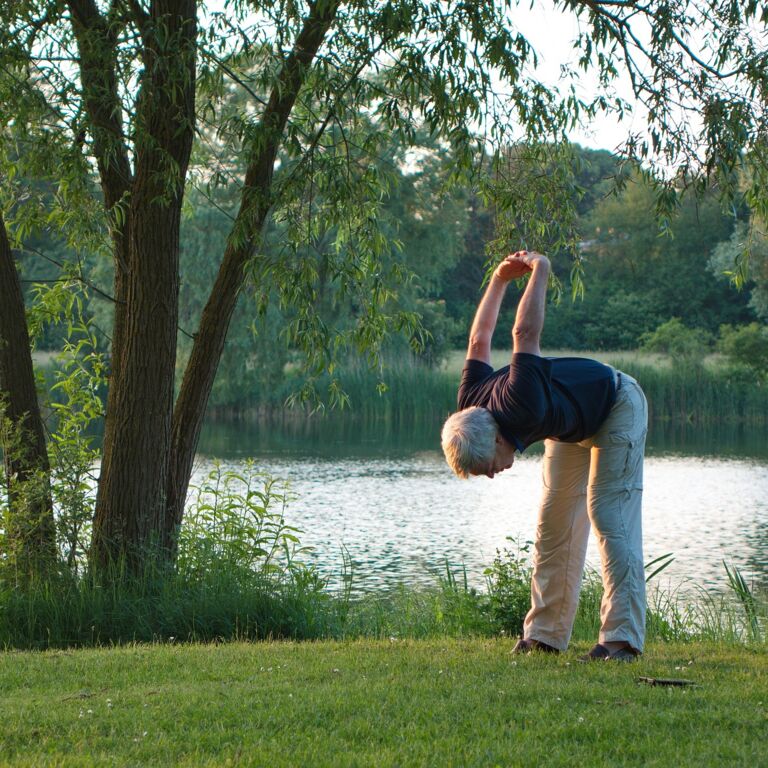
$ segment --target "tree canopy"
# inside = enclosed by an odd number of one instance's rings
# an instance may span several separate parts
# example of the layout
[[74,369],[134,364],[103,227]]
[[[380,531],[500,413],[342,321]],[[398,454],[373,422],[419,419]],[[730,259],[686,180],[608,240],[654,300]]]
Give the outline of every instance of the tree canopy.
[[[418,316],[396,300],[408,273],[393,255],[393,234],[383,213],[394,167],[407,162],[410,148],[451,148],[453,166],[445,181],[473,181],[494,210],[498,250],[515,243],[578,255],[575,227],[578,191],[566,139],[570,128],[602,111],[623,112],[630,107],[611,90],[620,72],[628,74],[636,101],[647,111],[648,131],[628,138],[624,154],[655,179],[655,207],[664,216],[677,209],[682,191],[716,184],[724,201],[744,201],[765,217],[766,59],[753,32],[766,26],[765,12],[754,0],[631,3],[620,0],[559,0],[554,7],[581,20],[575,60],[556,87],[539,81],[536,50],[515,25],[515,4],[506,0],[445,3],[434,0],[272,0],[208,4],[185,0],[3,0],[0,34],[0,204],[13,245],[19,249],[40,229],[51,229],[74,250],[111,263],[112,286],[95,286],[112,300],[110,364],[103,456],[96,503],[92,562],[99,567],[123,561],[140,568],[152,547],[172,558],[202,420],[238,297],[248,289],[265,309],[270,297],[291,310],[283,332],[301,351],[310,378],[330,373],[330,399],[343,397],[333,374],[338,356],[349,348],[373,360],[393,328],[418,339]],[[224,251],[210,254],[212,279],[198,318],[191,318],[184,369],[176,383],[181,222],[184,202],[198,196],[228,219]],[[577,86],[583,71],[596,71],[603,90],[583,98]],[[77,258],[66,269],[66,280],[90,282]],[[330,290],[346,304],[338,325],[329,309]],[[738,170],[746,165],[750,183],[745,191],[737,184]],[[265,248],[271,234],[280,238],[280,248]],[[429,281],[429,260],[425,260],[422,280]]]

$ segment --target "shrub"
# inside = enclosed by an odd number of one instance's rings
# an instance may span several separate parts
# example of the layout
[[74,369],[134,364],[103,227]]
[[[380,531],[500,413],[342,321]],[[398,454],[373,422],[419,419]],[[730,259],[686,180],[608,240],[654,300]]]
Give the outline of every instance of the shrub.
[[642,347],[645,351],[662,353],[689,362],[701,362],[711,347],[711,336],[705,330],[686,327],[678,318],[673,318],[658,326],[655,331],[643,334],[641,338]]
[[747,325],[738,327],[727,325],[721,326],[718,347],[731,363],[747,367],[761,379],[766,379],[768,375],[768,329],[756,322]]

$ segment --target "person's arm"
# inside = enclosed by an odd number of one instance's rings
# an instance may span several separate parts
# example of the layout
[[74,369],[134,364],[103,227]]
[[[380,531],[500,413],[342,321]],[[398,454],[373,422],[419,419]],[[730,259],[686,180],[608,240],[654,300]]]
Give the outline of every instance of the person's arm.
[[516,252],[503,260],[496,269],[477,309],[470,331],[467,359],[477,360],[490,364],[491,341],[496,325],[501,304],[509,282],[520,277],[531,270],[531,266],[524,260],[524,252]]
[[550,264],[547,258],[541,254],[523,252],[521,257],[530,268],[532,273],[517,309],[516,318],[512,333],[514,353],[527,353],[541,356],[540,341],[543,329]]

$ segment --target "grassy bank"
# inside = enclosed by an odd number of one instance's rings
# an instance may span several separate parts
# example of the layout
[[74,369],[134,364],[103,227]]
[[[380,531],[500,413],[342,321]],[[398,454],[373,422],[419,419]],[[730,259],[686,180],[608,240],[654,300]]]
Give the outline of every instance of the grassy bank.
[[[11,766],[169,765],[182,766],[564,766],[756,766],[764,763],[768,724],[768,655],[764,648],[741,648],[711,644],[655,644],[636,664],[577,663],[574,651],[562,656],[511,657],[511,640],[442,640],[380,641],[139,646],[118,649],[0,655],[0,714],[3,724],[1,764]],[[696,686],[677,688],[653,687],[636,682],[640,676],[691,679]]]
[[[24,589],[5,586],[0,592],[0,649],[42,650],[127,645],[134,643],[259,641],[268,639],[323,640],[383,639],[391,637],[415,639],[519,636],[530,604],[531,569],[527,558],[508,552],[499,555],[487,572],[487,587],[481,591],[468,586],[459,573],[448,572],[432,587],[403,586],[389,591],[353,593],[351,583],[341,592],[329,589],[311,568],[250,574],[228,563],[210,564],[205,571],[195,575],[181,568],[157,582],[108,586],[93,583],[86,577]],[[762,645],[768,651],[768,596],[744,582],[736,570],[729,592],[681,591],[650,585],[646,634],[650,642],[716,642]],[[598,573],[588,572],[583,585],[572,636],[573,642],[590,643],[598,637],[602,588]],[[649,575],[659,566],[658,562],[647,565]]]
[[[703,425],[718,424],[738,424],[761,426],[768,424],[768,388],[742,369],[727,367],[720,358],[713,356],[700,365],[671,360],[662,356],[637,352],[572,352],[556,350],[544,354],[592,357],[613,365],[633,376],[640,382],[648,398],[651,419]],[[464,358],[463,352],[455,352],[441,369],[434,370],[406,361],[387,367],[382,378],[389,389],[382,395],[375,394],[376,376],[363,369],[347,373],[342,379],[351,399],[353,413],[374,418],[382,415],[406,418],[437,412],[446,414],[455,409],[457,389]],[[492,361],[495,368],[508,364],[510,352],[496,351]]]

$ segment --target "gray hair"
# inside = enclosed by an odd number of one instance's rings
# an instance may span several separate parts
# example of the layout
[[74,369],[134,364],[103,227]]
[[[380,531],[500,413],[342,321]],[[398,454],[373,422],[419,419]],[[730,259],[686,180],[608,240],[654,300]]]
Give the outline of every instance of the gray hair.
[[450,415],[442,429],[441,438],[442,448],[449,466],[458,477],[466,479],[471,471],[490,463],[495,456],[498,425],[488,410],[482,407],[473,406]]

